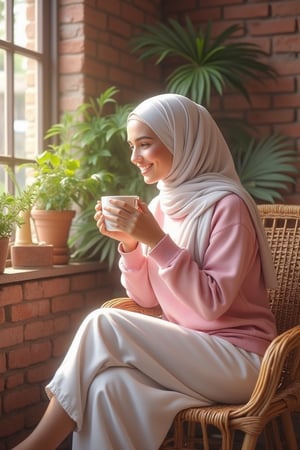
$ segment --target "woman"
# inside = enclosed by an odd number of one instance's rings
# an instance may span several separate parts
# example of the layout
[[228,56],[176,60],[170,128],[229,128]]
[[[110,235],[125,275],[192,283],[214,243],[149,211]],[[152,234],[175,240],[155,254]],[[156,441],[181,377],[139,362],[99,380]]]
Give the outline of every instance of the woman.
[[[218,402],[246,402],[255,384],[263,354],[276,333],[274,319],[269,308],[266,289],[276,284],[272,260],[255,204],[240,183],[228,148],[217,126],[205,108],[180,95],[164,94],[145,100],[129,115],[127,129],[132,163],[138,167],[147,184],[157,183],[159,193],[149,206],[139,199],[137,210],[120,200],[114,200],[103,212],[100,201],[96,207],[95,219],[101,233],[119,241],[121,280],[129,296],[141,305],[148,307],[159,304],[164,312],[161,320],[127,311],[99,309],[89,314],[80,327],[63,362],[47,387],[50,404],[38,427],[17,449],[53,449],[73,430],[73,450],[158,450],[177,412],[187,407],[208,405]],[[104,215],[117,226],[118,231],[106,231]]]

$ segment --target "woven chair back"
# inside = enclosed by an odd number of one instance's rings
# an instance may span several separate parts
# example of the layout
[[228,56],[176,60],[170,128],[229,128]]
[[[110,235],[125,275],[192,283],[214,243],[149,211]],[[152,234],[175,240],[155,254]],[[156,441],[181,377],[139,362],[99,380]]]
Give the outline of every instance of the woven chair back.
[[[278,288],[269,290],[269,296],[271,307],[276,319],[278,333],[281,333],[295,326],[300,324],[300,205],[259,205],[259,210],[264,226],[271,249],[277,275]],[[300,378],[300,355],[292,354],[286,362],[280,383],[280,386],[286,386],[293,380]]]

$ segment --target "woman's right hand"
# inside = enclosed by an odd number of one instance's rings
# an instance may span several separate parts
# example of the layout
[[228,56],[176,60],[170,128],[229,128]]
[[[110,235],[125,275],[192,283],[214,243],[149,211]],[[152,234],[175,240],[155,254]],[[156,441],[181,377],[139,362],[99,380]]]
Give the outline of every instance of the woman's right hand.
[[95,210],[96,212],[94,216],[95,221],[100,233],[115,240],[122,242],[123,248],[125,252],[129,252],[135,249],[138,243],[139,242],[135,239],[128,233],[124,230],[110,231],[106,229],[104,216],[102,210],[102,205],[100,200],[96,202]]

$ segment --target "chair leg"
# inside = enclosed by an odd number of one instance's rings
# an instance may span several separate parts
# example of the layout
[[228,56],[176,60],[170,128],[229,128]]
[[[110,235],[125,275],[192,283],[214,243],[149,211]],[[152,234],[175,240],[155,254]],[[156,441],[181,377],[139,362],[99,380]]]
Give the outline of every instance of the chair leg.
[[258,438],[258,436],[256,435],[249,434],[245,433],[242,445],[241,450],[255,450]]
[[286,443],[285,449],[290,450],[297,450],[298,448],[296,440],[294,427],[292,419],[290,412],[286,412],[280,417],[280,421],[282,426],[282,430],[284,435],[285,441],[285,445]]

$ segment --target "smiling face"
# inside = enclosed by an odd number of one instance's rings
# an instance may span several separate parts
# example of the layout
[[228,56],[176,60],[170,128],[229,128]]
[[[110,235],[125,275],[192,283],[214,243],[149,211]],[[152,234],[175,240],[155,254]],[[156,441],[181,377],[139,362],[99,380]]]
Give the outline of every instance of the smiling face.
[[173,160],[173,156],[166,146],[165,147],[153,131],[144,123],[135,119],[129,119],[127,126],[127,133],[129,146],[132,152],[131,157],[131,162],[139,168],[146,184],[153,184],[167,177],[171,169]]

